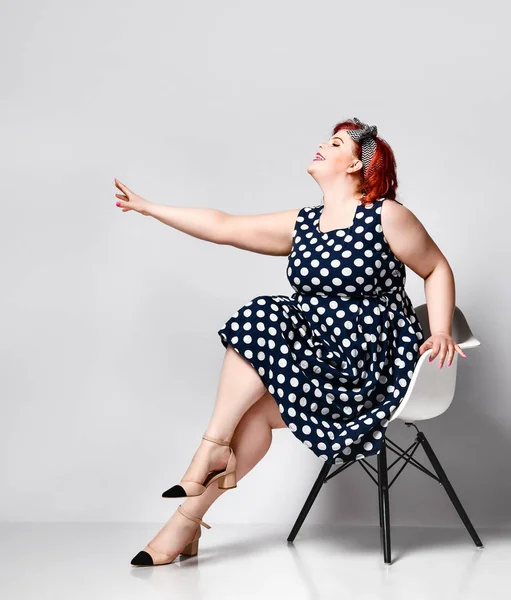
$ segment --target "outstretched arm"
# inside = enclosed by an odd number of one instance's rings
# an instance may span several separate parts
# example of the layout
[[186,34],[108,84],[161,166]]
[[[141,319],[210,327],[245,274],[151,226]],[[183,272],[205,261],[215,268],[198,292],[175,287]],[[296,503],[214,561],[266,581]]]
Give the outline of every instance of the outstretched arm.
[[154,218],[167,225],[199,239],[219,244],[224,244],[262,254],[287,256],[291,252],[294,226],[299,209],[292,209],[282,212],[254,215],[234,215],[212,208],[168,206],[150,202],[137,195],[116,179],[115,184],[124,194],[115,194],[119,201],[117,205],[125,212],[132,210]]

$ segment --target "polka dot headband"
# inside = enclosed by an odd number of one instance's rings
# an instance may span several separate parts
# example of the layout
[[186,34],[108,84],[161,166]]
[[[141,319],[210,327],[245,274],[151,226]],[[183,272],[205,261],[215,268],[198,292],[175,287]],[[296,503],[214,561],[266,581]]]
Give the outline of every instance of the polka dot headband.
[[363,166],[363,172],[364,178],[376,149],[376,143],[375,139],[377,135],[377,126],[373,125],[369,126],[354,116],[353,121],[362,128],[358,129],[349,129],[345,130],[350,137],[361,145],[362,160]]

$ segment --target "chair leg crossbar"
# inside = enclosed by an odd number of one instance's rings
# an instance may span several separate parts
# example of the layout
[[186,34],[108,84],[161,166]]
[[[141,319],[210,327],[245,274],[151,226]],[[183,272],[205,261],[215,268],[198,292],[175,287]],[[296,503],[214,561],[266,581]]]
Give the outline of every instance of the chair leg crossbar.
[[[407,465],[412,465],[438,482],[443,487],[470,535],[476,546],[483,548],[482,543],[431,446],[424,435],[414,423],[406,422],[406,426],[413,426],[417,431],[417,436],[413,444],[408,449],[404,450],[386,436],[379,452],[376,456],[378,464],[376,468],[365,459],[353,460],[342,465],[329,475],[330,470],[334,463],[330,462],[325,462],[287,539],[290,543],[295,539],[323,484],[333,477],[356,463],[362,467],[378,487],[379,520],[382,548],[386,565],[391,563],[390,516],[389,489]],[[413,455],[420,445],[421,445],[435,472],[435,474],[415,459]],[[403,464],[392,480],[388,482],[388,472],[402,459]],[[388,466],[387,462],[387,448],[398,455],[397,459]],[[370,470],[376,474],[375,478]]]

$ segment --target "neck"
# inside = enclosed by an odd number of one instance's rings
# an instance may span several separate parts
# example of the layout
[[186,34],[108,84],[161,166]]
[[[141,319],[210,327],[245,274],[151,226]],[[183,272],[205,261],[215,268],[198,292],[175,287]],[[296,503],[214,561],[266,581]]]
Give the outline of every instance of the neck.
[[358,202],[362,198],[364,194],[357,191],[357,185],[351,181],[345,181],[343,182],[339,182],[330,185],[322,186],[323,194],[323,201],[326,206],[339,207],[350,206]]

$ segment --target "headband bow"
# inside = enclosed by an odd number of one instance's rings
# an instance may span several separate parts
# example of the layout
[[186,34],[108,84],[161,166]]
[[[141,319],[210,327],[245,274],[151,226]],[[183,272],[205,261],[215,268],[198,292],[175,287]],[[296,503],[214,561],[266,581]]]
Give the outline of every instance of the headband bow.
[[359,120],[358,118],[354,117],[353,120],[357,125],[360,125],[360,129],[348,129],[346,131],[354,141],[360,143],[362,151],[363,174],[364,178],[367,170],[376,150],[376,143],[375,139],[377,135],[377,125],[369,125]]

